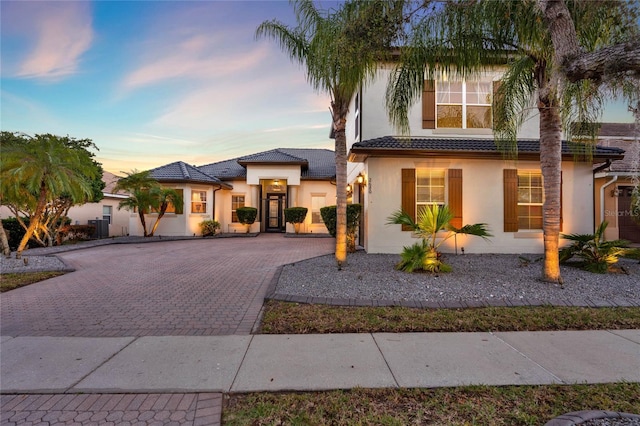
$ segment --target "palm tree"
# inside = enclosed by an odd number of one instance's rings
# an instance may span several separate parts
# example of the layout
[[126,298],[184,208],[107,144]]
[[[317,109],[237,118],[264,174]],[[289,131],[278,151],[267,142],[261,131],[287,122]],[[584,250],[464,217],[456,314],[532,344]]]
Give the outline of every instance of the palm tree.
[[16,258],[20,257],[30,238],[42,227],[43,217],[48,204],[63,195],[70,197],[74,200],[87,200],[92,196],[91,181],[96,178],[99,171],[92,159],[89,151],[76,149],[67,137],[60,137],[49,134],[36,135],[32,138],[25,135],[9,137],[10,133],[2,132],[2,151],[1,158],[3,203],[7,204],[14,213],[26,210],[30,212],[29,225],[25,226],[20,217],[16,216],[26,230],[16,252]]
[[377,1],[361,1],[347,2],[335,10],[325,11],[318,9],[311,0],[302,0],[292,2],[298,25],[293,29],[276,20],[263,22],[256,30],[256,37],[268,37],[275,40],[291,59],[305,67],[307,80],[315,90],[329,95],[331,99],[330,107],[335,144],[337,199],[336,250],[334,255],[339,269],[347,260],[347,244],[346,207],[347,201],[347,153],[345,133],[349,103],[363,84],[373,77],[382,54],[386,51],[391,38],[383,35],[391,35],[396,29],[389,25],[392,19],[384,19],[398,12],[393,2]]
[[408,272],[412,272],[417,269],[432,272],[448,272],[451,267],[441,261],[441,255],[438,248],[447,240],[459,234],[472,235],[487,239],[492,236],[484,223],[465,225],[460,228],[454,226],[450,223],[454,218],[453,212],[446,206],[441,206],[433,204],[419,210],[416,221],[406,212],[401,209],[393,213],[388,219],[388,224],[398,224],[408,226],[418,237],[422,239],[422,243],[417,243],[409,247],[405,247],[401,255],[402,259],[397,268]]
[[151,171],[141,171],[133,170],[126,174],[127,176],[118,180],[114,188],[114,192],[121,191],[129,192],[129,197],[119,203],[118,209],[126,208],[132,211],[137,211],[143,230],[144,237],[149,236],[147,230],[145,215],[149,214],[154,207],[157,207],[156,202],[156,197],[152,195],[152,190],[157,190],[159,186],[158,182],[151,175]]
[[[543,280],[550,282],[562,282],[559,265],[561,143],[563,130],[569,140],[579,140],[572,132],[571,122],[594,123],[600,115],[603,99],[621,92],[632,97],[630,87],[638,86],[629,79],[609,80],[605,86],[596,80],[581,80],[573,83],[561,79],[556,71],[561,64],[555,63],[554,47],[541,9],[536,1],[485,0],[473,1],[449,1],[436,7],[427,14],[423,14],[412,30],[409,46],[402,52],[401,61],[391,77],[387,92],[386,104],[392,123],[403,132],[409,133],[408,108],[421,96],[425,79],[435,79],[440,71],[464,79],[499,66],[507,67],[493,102],[494,132],[498,146],[515,155],[517,132],[531,110],[537,108],[540,115],[540,156],[544,187],[543,226],[544,251]],[[567,3],[575,26],[577,38],[583,51],[593,51],[628,38],[637,33],[636,11],[638,6],[616,1],[587,2],[574,1]],[[588,141],[595,141],[595,132],[590,132]]]
[[[119,203],[119,209],[126,208],[133,211],[137,211],[143,230],[144,237],[152,237],[157,229],[160,222],[171,204],[179,210],[183,204],[183,199],[181,193],[174,189],[162,187],[158,181],[152,177],[150,170],[139,172],[134,169],[131,173],[126,173],[126,177],[119,179],[114,189],[116,191],[122,190],[129,193],[129,197]],[[146,215],[156,211],[158,215],[152,227],[151,231],[147,231]]]
[[151,191],[151,195],[154,200],[154,204],[158,205],[158,215],[154,224],[148,236],[152,237],[165,213],[170,205],[177,206],[182,206],[183,202],[183,198],[179,192],[172,188],[158,188]]

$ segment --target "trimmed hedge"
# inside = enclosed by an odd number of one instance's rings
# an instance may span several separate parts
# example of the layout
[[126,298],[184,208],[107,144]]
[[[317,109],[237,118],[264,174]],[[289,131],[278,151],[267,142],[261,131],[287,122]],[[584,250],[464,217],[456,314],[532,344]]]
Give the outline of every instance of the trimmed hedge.
[[[334,204],[333,206],[327,206],[320,209],[321,216],[331,236],[336,237],[337,208]],[[355,230],[358,228],[360,215],[362,208],[362,204],[347,204],[347,233],[351,233],[355,234]]]
[[308,210],[306,207],[292,207],[284,209],[285,221],[292,224],[299,223],[303,223],[306,217]]
[[250,225],[254,223],[256,219],[258,211],[256,207],[238,207],[236,211],[239,222],[246,225]]

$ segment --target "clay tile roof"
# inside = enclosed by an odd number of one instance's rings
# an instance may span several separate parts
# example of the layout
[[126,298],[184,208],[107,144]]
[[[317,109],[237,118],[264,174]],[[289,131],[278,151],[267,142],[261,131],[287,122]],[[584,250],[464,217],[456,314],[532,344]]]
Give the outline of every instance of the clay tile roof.
[[253,164],[300,165],[302,169],[301,178],[306,179],[329,179],[335,177],[335,155],[333,151],[325,149],[308,149],[286,148],[280,148],[272,150],[258,153],[223,161],[205,165],[199,167],[199,170],[216,177],[222,179],[246,178],[246,166]]
[[190,182],[210,184],[218,184],[231,190],[231,186],[223,182],[217,178],[209,175],[195,167],[180,161],[179,161],[155,168],[151,170],[151,176],[160,182]]
[[[430,153],[451,155],[460,154],[482,154],[488,157],[494,156],[499,157],[503,155],[496,145],[493,139],[451,138],[402,137],[386,136],[380,138],[372,139],[354,144],[351,149],[352,153],[372,154],[381,153],[421,153],[426,154]],[[540,144],[538,139],[520,139],[517,144],[519,154],[538,154],[540,150]],[[624,149],[597,146],[593,152],[593,158],[609,157],[613,158],[620,157],[624,154]],[[574,146],[563,140],[562,149],[563,155],[571,156],[586,148]]]

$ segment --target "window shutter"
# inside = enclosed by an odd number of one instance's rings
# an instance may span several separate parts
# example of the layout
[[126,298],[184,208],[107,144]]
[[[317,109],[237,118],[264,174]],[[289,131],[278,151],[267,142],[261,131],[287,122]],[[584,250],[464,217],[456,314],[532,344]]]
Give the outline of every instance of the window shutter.
[[498,98],[498,92],[501,86],[502,82],[500,81],[493,81],[492,84],[493,99],[492,100],[492,117],[493,129],[497,128],[497,122],[496,113],[495,113],[497,109],[501,108],[500,104],[503,100],[503,97]]
[[462,169],[448,169],[448,206],[454,217],[451,221],[451,225],[457,228],[462,228],[462,205],[463,201],[462,196]]
[[504,169],[503,185],[504,187],[504,232],[518,232],[518,210],[517,206],[518,198],[518,178],[516,169]]
[[[416,218],[416,196],[415,192],[416,184],[416,176],[415,169],[402,169],[402,181],[401,198],[402,208],[415,222]],[[411,227],[402,224],[402,231],[412,231]]]
[[561,233],[563,230],[563,175],[561,170],[560,175],[561,184],[560,191],[560,226],[559,228]]
[[436,129],[436,96],[434,80],[425,80],[424,84],[422,100],[422,119],[423,117],[422,128],[425,129]]
[[177,206],[175,206],[175,214],[183,214],[184,210],[184,202],[185,204],[186,200],[184,200],[184,190],[182,189],[176,189],[176,191],[180,196],[183,200],[183,204],[181,204]]

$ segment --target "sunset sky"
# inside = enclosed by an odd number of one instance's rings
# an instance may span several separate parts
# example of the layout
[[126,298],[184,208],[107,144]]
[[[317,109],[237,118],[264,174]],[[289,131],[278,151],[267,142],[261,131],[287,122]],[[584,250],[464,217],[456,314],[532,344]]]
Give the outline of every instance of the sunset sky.
[[[97,157],[106,170],[119,174],[123,171],[148,169],[179,160],[198,165],[279,147],[300,148],[332,148],[334,142],[328,138],[330,128],[329,101],[326,95],[317,95],[306,82],[304,70],[290,61],[270,39],[254,40],[255,29],[262,21],[276,18],[291,25],[295,23],[291,5],[284,1],[1,1],[1,129],[31,134],[47,133],[92,139],[99,149]],[[623,104],[608,110],[605,121],[631,122],[633,118]],[[320,2],[326,8],[333,3]]]

